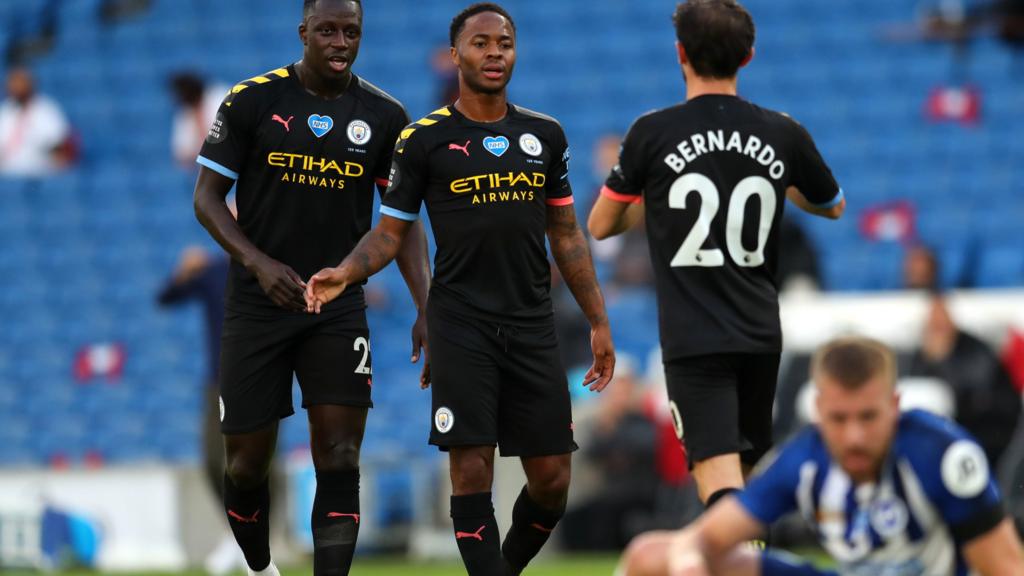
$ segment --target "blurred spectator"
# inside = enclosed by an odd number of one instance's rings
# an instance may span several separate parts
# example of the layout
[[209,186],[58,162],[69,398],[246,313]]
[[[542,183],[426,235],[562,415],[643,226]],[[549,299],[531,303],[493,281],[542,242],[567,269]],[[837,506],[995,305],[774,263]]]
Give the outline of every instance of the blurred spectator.
[[994,11],[997,33],[1000,38],[1005,42],[1018,49],[1024,48],[1024,0],[1002,0],[995,3]]
[[595,194],[595,198],[601,186],[603,186],[612,168],[618,164],[623,136],[617,133],[610,133],[602,136],[595,142],[592,154],[592,183]]
[[[643,219],[639,224],[623,234],[611,237],[599,242],[591,242],[594,260],[612,265],[612,281],[615,287],[651,286],[653,282],[653,270]],[[618,162],[622,136],[618,134],[607,134],[596,140],[592,153],[592,171],[594,199],[598,197],[600,188],[611,170]]]
[[170,78],[170,87],[178,108],[173,119],[171,145],[174,160],[183,168],[189,170],[196,170],[196,159],[209,129],[216,116],[221,101],[228,91],[228,87],[220,85],[207,86],[203,79],[193,72],[180,72]]
[[561,533],[565,547],[572,550],[621,550],[640,529],[647,518],[653,513],[660,480],[656,464],[657,433],[655,424],[647,414],[641,401],[637,380],[631,362],[619,360],[613,385],[606,389],[593,410],[577,412],[576,425],[588,439],[584,447],[582,464],[596,467],[602,485],[590,499],[568,511],[563,521]]
[[985,451],[989,461],[995,469],[1000,458],[1010,441],[1021,411],[1021,399],[1011,382],[1010,377],[997,354],[978,338],[959,329],[955,324],[942,297],[937,295],[932,301],[920,348],[913,354],[908,375],[938,378],[949,384],[954,394],[956,407],[956,421],[974,435]]
[[[203,422],[203,446],[204,470],[211,489],[218,502],[222,502],[225,459],[224,448],[220,427],[221,409],[217,380],[224,312],[224,297],[230,260],[226,254],[210,254],[201,247],[191,246],[183,251],[176,269],[159,293],[158,302],[163,306],[175,306],[196,300],[202,306],[206,328],[206,352],[207,374],[205,380],[205,412]],[[212,574],[225,574],[244,565],[244,559],[231,534],[226,534],[220,543],[206,560],[207,571]]]
[[551,264],[551,297],[556,334],[559,344],[560,357],[564,368],[570,371],[577,367],[589,367],[593,360],[590,344],[590,324],[586,317],[576,304],[575,300],[556,266]]
[[993,31],[997,37],[1011,46],[1019,48],[1024,44],[1024,0],[925,0],[918,3],[916,29],[894,28],[888,33],[889,37],[896,40],[907,39],[918,39],[946,41],[965,47],[975,37],[989,30]]
[[939,284],[939,262],[934,252],[926,246],[918,244],[908,248],[905,255],[903,265],[904,288],[914,290],[922,290],[933,291],[937,289]]
[[149,9],[152,4],[152,0],[102,0],[99,6],[99,13],[101,18],[108,23],[114,23],[119,20],[129,18],[137,15]]
[[459,91],[458,71],[452,61],[449,44],[445,44],[438,47],[433,53],[431,59],[431,67],[434,73],[437,92],[436,105],[441,107],[453,104],[458,99]]
[[780,224],[779,257],[776,273],[776,282],[780,291],[807,290],[818,290],[821,286],[821,278],[817,254],[808,237],[801,226],[792,218],[784,216]]
[[41,177],[65,168],[73,161],[75,153],[71,129],[60,106],[53,100],[36,92],[32,75],[26,68],[14,68],[7,77],[7,99],[0,103],[0,174],[18,177]]

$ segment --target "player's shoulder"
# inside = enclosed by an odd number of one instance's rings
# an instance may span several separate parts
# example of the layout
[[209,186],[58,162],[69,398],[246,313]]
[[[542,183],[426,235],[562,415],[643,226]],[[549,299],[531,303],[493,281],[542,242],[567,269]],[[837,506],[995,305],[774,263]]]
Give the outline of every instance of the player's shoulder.
[[987,460],[984,451],[968,432],[950,420],[922,410],[910,410],[901,415],[897,435],[897,456],[903,461],[909,463],[912,470],[929,492],[940,487],[952,494],[961,498],[974,496],[984,490],[988,483],[990,474]]
[[650,110],[638,116],[632,123],[631,131],[649,129],[664,126],[666,121],[674,120],[687,111],[686,103],[679,103],[673,105]]
[[767,108],[745,100],[742,101],[758,116],[760,121],[776,128],[780,131],[795,137],[802,136],[810,138],[809,133],[800,122],[787,112]]
[[801,126],[799,122],[792,117],[788,112],[773,109],[761,106],[748,100],[739,99],[740,104],[749,108],[752,113],[758,116],[760,120],[766,123],[776,125],[783,128],[791,128]]
[[927,411],[918,409],[904,411],[900,416],[898,430],[899,437],[901,444],[911,449],[915,447],[923,448],[932,445],[943,447],[959,440],[972,440],[966,431],[951,420]]
[[560,129],[562,128],[560,122],[552,116],[518,105],[512,104],[512,108],[515,113],[527,121],[538,122],[536,123],[551,125]]
[[786,442],[785,447],[792,452],[800,455],[806,459],[816,459],[827,453],[820,430],[817,425],[810,424],[805,426],[793,435],[791,439]]
[[223,102],[224,106],[230,107],[240,101],[252,101],[277,94],[289,85],[284,80],[289,79],[294,72],[290,67],[282,67],[252,77],[237,83],[232,87]]
[[356,76],[357,85],[361,91],[366,97],[365,101],[369,106],[381,109],[386,112],[393,113],[399,113],[405,116],[405,108],[399,100],[376,85],[361,77]]
[[410,142],[424,143],[430,139],[440,137],[438,133],[443,131],[443,127],[450,125],[452,114],[451,107],[444,106],[409,124],[400,132],[396,146],[396,152],[401,154]]
[[807,462],[813,462],[827,465],[828,453],[823,441],[820,431],[817,426],[808,424],[798,431],[781,445],[771,463],[774,466],[781,466],[788,469],[797,470]]
[[685,103],[679,103],[669,106],[650,110],[636,117],[629,128],[627,140],[629,145],[637,145],[645,142],[654,135],[678,128],[685,120],[688,110]]
[[521,106],[513,104],[512,107],[518,121],[522,122],[529,125],[530,129],[545,134],[549,137],[559,135],[564,138],[564,130],[560,122],[552,116]]

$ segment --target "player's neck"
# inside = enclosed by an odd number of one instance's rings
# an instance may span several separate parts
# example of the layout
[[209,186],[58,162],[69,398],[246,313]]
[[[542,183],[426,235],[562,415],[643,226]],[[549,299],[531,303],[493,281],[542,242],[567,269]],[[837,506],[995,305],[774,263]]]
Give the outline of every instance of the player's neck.
[[315,96],[328,100],[334,99],[346,92],[351,83],[353,76],[350,71],[342,78],[336,81],[324,78],[314,72],[301,61],[295,65],[296,73],[300,82],[307,92]]
[[693,75],[687,79],[686,87],[687,89],[686,94],[687,100],[691,100],[700,96],[709,95],[720,95],[737,96],[737,80],[735,77],[726,79],[705,78]]
[[461,114],[470,120],[477,122],[495,122],[504,118],[508,114],[507,93],[503,90],[496,94],[476,92],[471,90],[462,90],[459,97],[454,106]]

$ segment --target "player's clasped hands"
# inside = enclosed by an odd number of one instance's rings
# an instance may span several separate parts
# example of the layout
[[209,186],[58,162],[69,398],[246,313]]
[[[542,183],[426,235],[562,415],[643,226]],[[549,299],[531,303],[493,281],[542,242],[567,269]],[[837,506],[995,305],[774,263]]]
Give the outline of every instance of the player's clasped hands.
[[269,257],[265,257],[252,264],[251,271],[256,277],[264,293],[277,305],[285,309],[295,311],[302,311],[307,309],[304,293],[306,289],[306,284],[296,272],[289,266]]
[[305,310],[310,313],[320,314],[322,306],[337,298],[345,289],[349,282],[345,274],[338,268],[325,268],[312,276],[305,286]]

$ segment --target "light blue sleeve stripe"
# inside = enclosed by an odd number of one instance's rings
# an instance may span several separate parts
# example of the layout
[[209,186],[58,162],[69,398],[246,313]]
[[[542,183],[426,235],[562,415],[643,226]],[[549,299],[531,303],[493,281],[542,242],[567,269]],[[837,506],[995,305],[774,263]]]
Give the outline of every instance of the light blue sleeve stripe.
[[834,198],[830,201],[824,203],[818,204],[813,204],[816,208],[829,209],[839,204],[844,198],[844,191],[840,188],[838,192]]
[[402,220],[412,222],[418,220],[419,216],[418,214],[410,213],[402,211],[386,206],[382,205],[380,209],[381,214]]
[[216,162],[202,156],[197,156],[197,163],[210,169],[226,177],[236,180],[239,178],[239,174],[236,172]]

